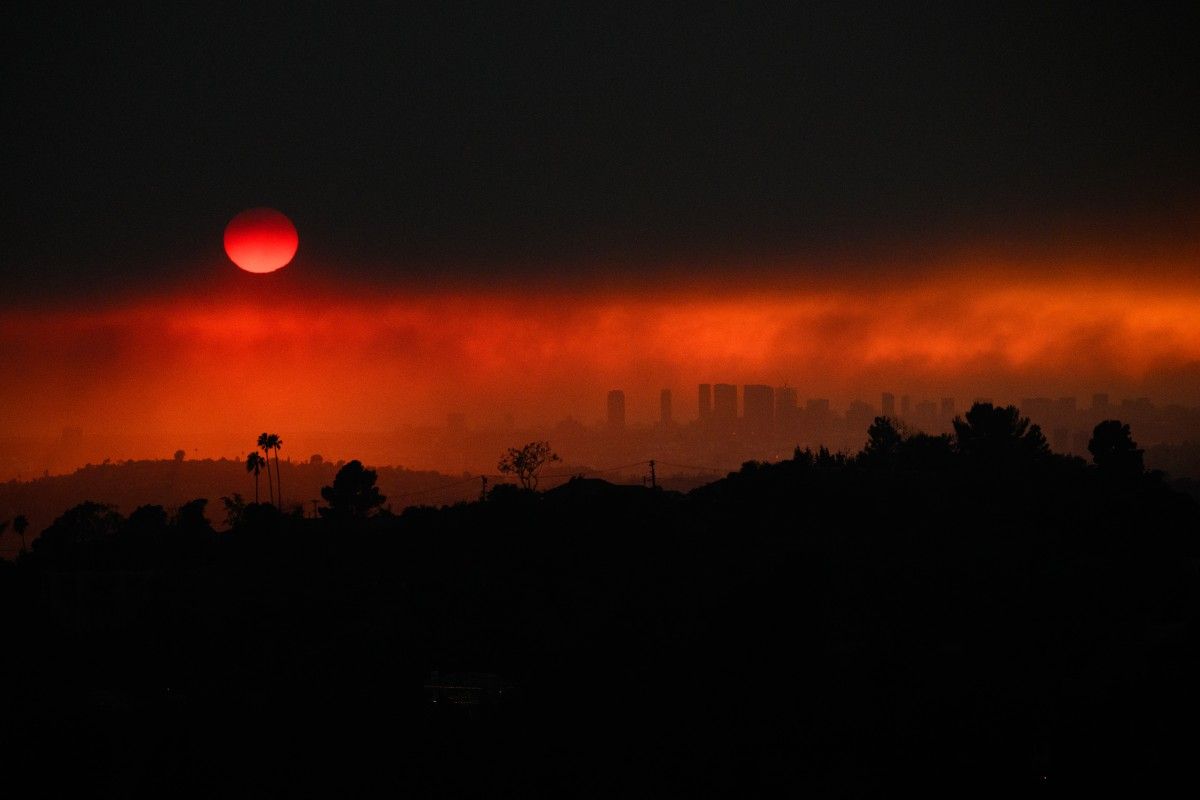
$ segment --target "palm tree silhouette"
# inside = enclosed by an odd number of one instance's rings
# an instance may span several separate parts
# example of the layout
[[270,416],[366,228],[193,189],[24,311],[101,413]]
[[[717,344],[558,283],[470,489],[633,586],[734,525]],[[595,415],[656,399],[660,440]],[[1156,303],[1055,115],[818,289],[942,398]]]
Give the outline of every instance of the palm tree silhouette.
[[259,504],[259,478],[261,469],[265,464],[269,469],[269,465],[257,451],[253,451],[247,455],[245,466],[248,473],[253,473],[255,480],[255,503]]
[[281,472],[279,463],[278,452],[282,445],[282,440],[277,433],[267,434],[267,448],[275,450],[275,477],[277,489],[276,492],[279,507],[282,509],[283,505],[281,482]]
[[26,549],[24,533],[28,527],[28,521],[25,515],[17,515],[13,520],[13,526],[14,530],[19,536],[21,540],[21,552],[24,553]]
[[271,481],[270,455],[271,441],[270,435],[264,432],[260,434],[257,440],[258,447],[262,449],[266,457],[266,467],[268,475],[268,486],[272,504],[275,504],[274,486]]

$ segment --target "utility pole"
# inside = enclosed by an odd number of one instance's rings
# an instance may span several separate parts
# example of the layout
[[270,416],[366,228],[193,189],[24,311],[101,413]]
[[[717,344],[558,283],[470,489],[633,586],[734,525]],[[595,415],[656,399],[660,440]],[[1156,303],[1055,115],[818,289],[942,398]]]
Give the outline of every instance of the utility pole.
[[650,481],[652,489],[657,488],[656,477],[655,460],[651,459],[649,462],[650,474]]

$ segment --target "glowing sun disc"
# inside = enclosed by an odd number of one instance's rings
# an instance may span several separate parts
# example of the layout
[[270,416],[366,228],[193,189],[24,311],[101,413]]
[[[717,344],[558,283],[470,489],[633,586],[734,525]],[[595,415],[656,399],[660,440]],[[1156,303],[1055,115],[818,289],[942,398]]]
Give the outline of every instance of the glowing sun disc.
[[285,266],[293,259],[298,247],[298,235],[295,227],[287,216],[272,208],[260,207],[245,210],[233,217],[224,230],[224,248],[231,261],[243,270],[253,273],[270,273]]

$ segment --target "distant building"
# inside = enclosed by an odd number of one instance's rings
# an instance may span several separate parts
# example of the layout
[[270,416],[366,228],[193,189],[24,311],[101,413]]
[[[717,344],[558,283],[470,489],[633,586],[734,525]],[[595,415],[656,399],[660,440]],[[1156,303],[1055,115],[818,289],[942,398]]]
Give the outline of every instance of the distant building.
[[829,399],[823,398],[811,398],[806,401],[803,419],[803,435],[814,444],[820,444],[827,443],[832,434],[833,420]]
[[702,422],[710,419],[712,414],[712,388],[710,384],[703,383],[699,385],[699,418]]
[[911,412],[911,399],[909,395],[902,395],[901,398],[900,413],[901,417],[908,417]]
[[1110,399],[1108,393],[1095,393],[1092,399],[1092,406],[1091,410],[1095,413],[1102,414],[1108,414],[1110,406]]
[[660,424],[665,427],[672,425],[672,394],[670,389],[663,389],[660,393]]
[[882,395],[881,411],[882,415],[891,418],[895,418],[896,414],[896,406],[894,394],[885,392]]
[[774,422],[775,401],[774,390],[772,386],[751,384],[743,386],[743,422],[745,430],[752,435],[766,435],[772,430]]
[[1053,449],[1061,453],[1065,453],[1069,451],[1070,447],[1070,432],[1068,428],[1062,426],[1058,426],[1053,429],[1051,437],[1051,444]]
[[624,428],[626,420],[625,393],[621,390],[611,390],[607,396],[607,421],[609,426],[613,428]]
[[712,415],[715,422],[725,428],[732,428],[737,421],[737,386],[730,384],[714,384],[713,389],[713,402]]
[[794,428],[797,422],[798,402],[798,397],[796,389],[785,386],[775,389],[775,422],[777,430],[788,432]]
[[1054,404],[1050,397],[1033,397],[1031,398],[1022,398],[1020,405],[1020,410],[1023,415],[1029,417],[1035,421],[1043,420],[1047,418],[1053,411]]
[[1121,413],[1126,415],[1135,414],[1148,415],[1152,413],[1154,409],[1152,402],[1148,397],[1141,397],[1134,399],[1126,398],[1122,400],[1120,405]]
[[859,400],[854,400],[849,405],[845,415],[846,429],[856,436],[860,433],[865,433],[872,423],[876,415],[874,407],[869,403]]
[[1056,411],[1059,415],[1066,416],[1075,414],[1077,409],[1077,398],[1073,397],[1061,397],[1057,399],[1056,407]]
[[940,413],[943,418],[951,418],[955,416],[955,403],[953,398],[943,397],[945,398],[941,398]]

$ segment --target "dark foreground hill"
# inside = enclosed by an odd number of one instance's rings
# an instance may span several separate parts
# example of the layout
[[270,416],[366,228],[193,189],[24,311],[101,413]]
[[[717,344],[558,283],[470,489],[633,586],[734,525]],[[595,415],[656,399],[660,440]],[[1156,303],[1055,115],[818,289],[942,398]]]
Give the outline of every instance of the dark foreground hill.
[[407,510],[402,516],[291,518],[254,506],[231,532],[215,534],[198,515],[145,512],[127,519],[95,506],[76,508],[45,533],[33,555],[0,571],[0,601],[8,611],[0,751],[4,775],[55,794],[86,789],[90,796],[292,796],[309,793],[435,795],[757,795],[802,789],[837,796],[874,796],[902,786],[972,795],[1141,787],[1190,774],[1200,701],[1200,508],[1141,470],[1091,466],[1035,450],[974,448],[926,438],[851,459],[805,453],[776,465],[754,465],[687,495],[581,479],[541,494],[499,486],[486,502]]

